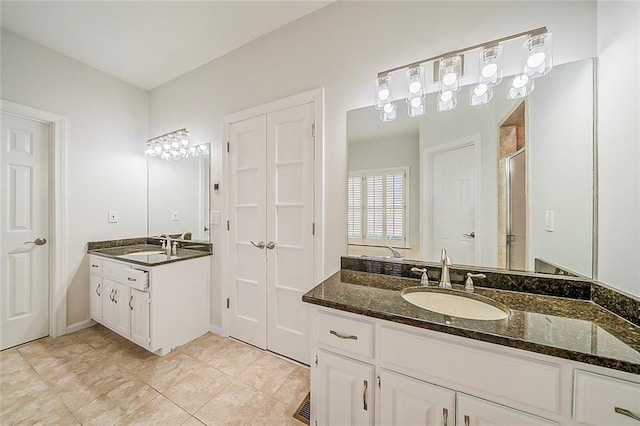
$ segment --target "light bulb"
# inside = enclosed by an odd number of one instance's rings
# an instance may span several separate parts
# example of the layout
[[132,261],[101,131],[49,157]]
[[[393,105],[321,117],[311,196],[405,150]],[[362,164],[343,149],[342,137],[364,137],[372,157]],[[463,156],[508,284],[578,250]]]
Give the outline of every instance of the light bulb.
[[490,78],[495,75],[498,69],[498,68],[497,64],[493,63],[489,63],[491,64],[488,64],[483,67],[481,72],[483,77],[488,78],[486,79]]
[[183,146],[187,146],[189,142],[188,141],[187,139],[183,139],[182,138],[181,143]]
[[392,101],[391,97],[390,86],[389,88],[390,81],[390,77],[387,75],[376,78],[375,89],[375,98],[376,102],[375,105],[376,109],[381,110],[385,104]]
[[516,76],[513,80],[512,85],[515,88],[519,89],[525,86],[526,86],[527,82],[528,82],[529,78],[526,74]]
[[188,152],[190,155],[194,155],[197,151],[197,148],[194,146],[192,146],[188,148]]
[[409,91],[411,94],[415,94],[420,93],[420,92],[422,88],[422,84],[419,82],[415,81],[409,84]]
[[155,149],[156,154],[160,154],[162,151],[162,147],[158,145],[156,145],[154,149]]
[[179,148],[180,145],[178,141],[174,141],[171,143],[171,147],[174,148]]
[[163,146],[163,148],[165,151],[170,149],[171,147],[172,146],[168,143],[164,143]]
[[442,93],[440,97],[443,102],[449,102],[453,97],[453,92],[451,91],[446,91]]
[[538,53],[534,53],[528,57],[526,62],[528,67],[533,68],[537,68],[545,62],[545,58],[546,56],[544,52],[536,52]]
[[411,99],[410,103],[413,108],[415,108],[419,107],[422,103],[422,98],[420,97],[416,97]]
[[485,84],[481,84],[483,83],[479,84],[474,88],[474,91],[475,95],[480,96],[484,95],[487,91],[488,90],[488,86]]
[[198,147],[198,149],[202,152],[206,152],[207,150],[207,146],[203,144]]
[[378,93],[378,97],[381,101],[385,101],[389,98],[390,94],[390,93],[389,89],[383,88],[385,89],[381,89]]
[[392,103],[387,103],[389,104],[385,104],[383,108],[384,112],[389,113],[393,111],[394,107]]
[[456,81],[457,78],[457,74],[453,72],[451,72],[446,74],[445,74],[442,81],[447,86],[453,85]]

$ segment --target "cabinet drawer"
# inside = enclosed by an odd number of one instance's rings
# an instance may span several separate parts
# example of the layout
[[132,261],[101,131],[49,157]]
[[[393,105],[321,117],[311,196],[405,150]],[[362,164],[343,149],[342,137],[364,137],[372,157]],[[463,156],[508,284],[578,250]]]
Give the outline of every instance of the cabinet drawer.
[[560,408],[560,365],[504,353],[467,346],[391,328],[381,327],[380,358],[382,367],[393,370],[434,383],[444,383],[456,389],[474,394],[481,394],[508,406],[521,407],[526,411],[531,408],[544,410],[551,413],[558,413]]
[[134,269],[129,265],[117,262],[112,262],[104,259],[102,268],[104,276],[133,288],[140,290],[145,290],[148,286],[148,272],[140,270]]
[[[640,417],[640,384],[583,371],[576,370],[574,374],[574,419],[592,425],[626,425],[635,426],[640,425],[640,421],[632,419],[633,415]],[[622,410],[627,410],[626,416]]]
[[100,275],[102,274],[103,266],[103,262],[101,258],[94,256],[90,256],[90,274],[96,275]]
[[318,338],[321,345],[330,347],[349,354],[359,356],[373,357],[373,324],[327,313],[318,312]]

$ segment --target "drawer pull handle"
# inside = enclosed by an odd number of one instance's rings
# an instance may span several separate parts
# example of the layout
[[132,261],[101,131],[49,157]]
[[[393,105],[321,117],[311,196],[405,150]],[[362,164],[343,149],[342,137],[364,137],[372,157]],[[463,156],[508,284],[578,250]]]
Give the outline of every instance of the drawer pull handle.
[[623,408],[617,407],[615,407],[614,410],[617,414],[620,414],[631,418],[637,421],[640,421],[640,416],[637,415],[630,411]]
[[113,303],[114,299],[113,294],[115,290],[113,288],[110,293],[110,299]]
[[138,280],[135,278],[127,277],[128,281],[134,281],[134,282]]
[[353,335],[344,335],[335,331],[336,330],[330,330],[330,334],[335,336],[341,339],[346,339],[357,340],[358,338],[357,336]]
[[470,426],[470,417],[467,415],[465,415],[464,418],[464,422],[465,426]]
[[129,306],[131,311],[133,311],[132,300],[133,302],[133,295],[130,296]]
[[367,397],[367,392],[368,384],[367,380],[364,380],[363,389],[363,408],[366,412],[368,410]]
[[96,287],[95,291],[97,295],[98,296],[102,295],[101,294],[100,290],[101,284],[98,284]]
[[444,426],[448,426],[448,410],[447,408],[443,408],[443,424]]
[[115,290],[114,295],[114,296],[113,300],[116,305],[118,302],[118,290]]

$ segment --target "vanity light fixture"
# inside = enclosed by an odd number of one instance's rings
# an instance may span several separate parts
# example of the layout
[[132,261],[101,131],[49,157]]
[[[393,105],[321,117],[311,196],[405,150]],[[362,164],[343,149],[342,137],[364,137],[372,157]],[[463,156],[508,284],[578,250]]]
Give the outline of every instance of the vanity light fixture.
[[[447,111],[456,107],[457,95],[463,84],[474,84],[470,97],[470,104],[474,106],[486,104],[492,100],[494,89],[503,80],[503,45],[526,37],[523,47],[525,58],[516,58],[520,70],[516,75],[508,91],[508,98],[513,99],[529,95],[534,88],[534,79],[547,74],[552,69],[552,36],[544,26],[536,29],[515,34],[472,46],[431,57],[426,59],[379,72],[377,76],[375,88],[375,106],[380,112],[380,116],[383,121],[394,121],[397,117],[397,111],[392,99],[391,74],[404,70],[407,74],[406,97],[409,117],[414,117],[424,114],[426,110],[425,100],[428,88],[431,92],[435,86],[438,90],[437,111]],[[478,65],[477,79],[464,75],[465,61],[477,57]],[[425,80],[424,64],[433,63],[433,85],[429,85]],[[511,65],[508,69],[515,69]]]
[[150,139],[146,142],[145,157],[149,158],[153,158],[157,157],[167,161],[172,160],[177,160],[208,153],[208,148],[206,144],[196,145],[189,146],[189,131],[184,128]]

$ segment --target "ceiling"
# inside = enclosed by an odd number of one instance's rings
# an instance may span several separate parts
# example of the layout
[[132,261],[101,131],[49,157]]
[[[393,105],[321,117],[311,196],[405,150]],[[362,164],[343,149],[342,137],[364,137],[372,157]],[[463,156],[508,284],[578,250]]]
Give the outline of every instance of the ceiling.
[[320,8],[332,1],[159,1],[100,1],[2,1],[1,3],[1,24],[3,28],[144,89],[150,90]]

